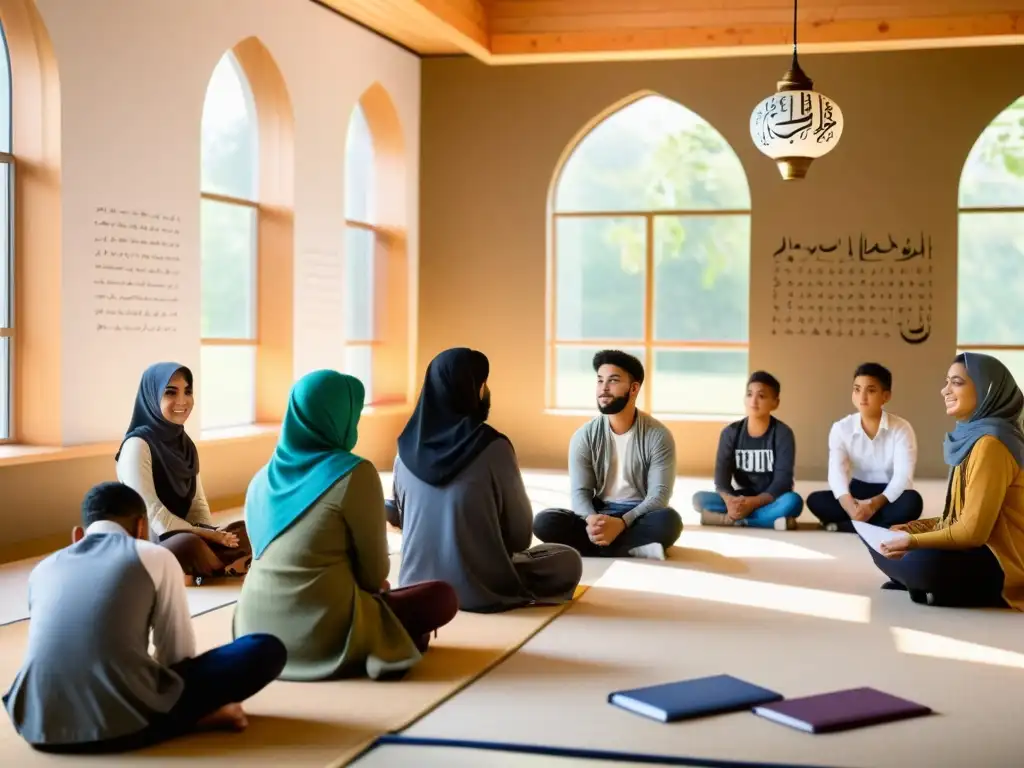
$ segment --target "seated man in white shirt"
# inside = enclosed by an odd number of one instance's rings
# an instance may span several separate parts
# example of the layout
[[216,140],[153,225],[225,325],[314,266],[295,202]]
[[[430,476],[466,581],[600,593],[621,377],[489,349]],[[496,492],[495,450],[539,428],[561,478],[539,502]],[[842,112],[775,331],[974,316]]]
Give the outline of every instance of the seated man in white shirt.
[[811,492],[805,504],[828,531],[854,532],[853,519],[886,528],[919,519],[924,503],[919,493],[912,489],[917,453],[915,432],[908,421],[883,409],[891,397],[892,374],[888,369],[877,363],[864,363],[855,370],[852,400],[858,412],[833,423],[829,437],[828,491]]
[[[147,540],[147,507],[139,493],[121,483],[103,483],[87,493],[82,508],[85,530],[75,527],[72,545],[47,557],[33,569],[29,583],[30,624],[28,646],[20,671],[3,701],[17,733],[37,750],[57,752],[119,752],[146,747],[199,728],[244,729],[248,721],[240,704],[280,675],[286,660],[286,649],[278,638],[263,634],[251,634],[196,656],[196,642],[186,597],[183,571],[172,552]],[[150,630],[155,654],[149,655]]]

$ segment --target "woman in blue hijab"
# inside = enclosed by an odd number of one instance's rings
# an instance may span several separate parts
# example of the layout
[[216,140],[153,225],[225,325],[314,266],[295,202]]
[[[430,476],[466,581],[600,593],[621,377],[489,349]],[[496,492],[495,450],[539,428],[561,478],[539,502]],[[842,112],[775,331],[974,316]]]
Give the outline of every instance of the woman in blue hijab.
[[881,545],[883,555],[870,550],[877,565],[890,579],[884,588],[908,590],[912,600],[931,605],[1024,608],[1024,431],[1021,423],[1024,395],[1004,364],[992,356],[969,352],[957,355],[948,371],[942,393],[947,416],[957,419],[954,430],[947,434],[943,445],[945,461],[950,468],[945,505],[942,516],[893,527],[906,535]]
[[247,571],[251,553],[244,523],[235,522],[220,530],[214,524],[200,477],[198,451],[184,426],[194,407],[193,375],[189,368],[175,362],[161,362],[147,368],[140,381],[129,427],[115,457],[118,479],[138,492],[146,503],[151,538],[173,552],[189,579],[222,575],[241,576]]
[[282,639],[289,653],[282,679],[305,681],[365,674],[374,679],[413,667],[427,647],[430,633],[451,621],[459,607],[452,587],[438,580],[391,591],[387,579],[390,567],[382,488],[375,466],[353,452],[358,439],[358,424],[364,403],[364,387],[358,379],[327,369],[307,374],[293,386],[278,442],[271,460],[251,480],[244,505],[255,559],[239,596],[234,622],[236,637],[261,631]]

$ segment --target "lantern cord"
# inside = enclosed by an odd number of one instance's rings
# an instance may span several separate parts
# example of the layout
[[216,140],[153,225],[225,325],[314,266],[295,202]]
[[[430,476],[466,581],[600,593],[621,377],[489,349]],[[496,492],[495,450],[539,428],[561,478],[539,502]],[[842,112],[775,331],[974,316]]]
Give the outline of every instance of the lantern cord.
[[798,4],[798,0],[794,0],[793,27],[793,67],[794,71],[798,67],[797,50],[797,26]]

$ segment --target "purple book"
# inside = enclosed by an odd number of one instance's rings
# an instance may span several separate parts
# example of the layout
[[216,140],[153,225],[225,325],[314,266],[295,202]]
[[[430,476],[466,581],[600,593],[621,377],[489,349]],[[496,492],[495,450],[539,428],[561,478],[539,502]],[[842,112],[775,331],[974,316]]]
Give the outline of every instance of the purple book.
[[794,728],[813,733],[837,731],[931,714],[931,708],[867,687],[863,687],[764,704],[753,709],[756,714]]

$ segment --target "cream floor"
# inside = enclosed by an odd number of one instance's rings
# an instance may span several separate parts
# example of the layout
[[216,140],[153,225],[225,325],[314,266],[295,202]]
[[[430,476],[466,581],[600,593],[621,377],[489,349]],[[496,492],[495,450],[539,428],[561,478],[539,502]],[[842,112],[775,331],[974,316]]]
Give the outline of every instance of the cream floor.
[[[587,559],[584,580],[592,586],[578,601],[498,667],[404,731],[411,736],[484,740],[737,760],[836,766],[1017,766],[1023,763],[1016,715],[1024,709],[1024,637],[1020,615],[1004,611],[963,611],[915,606],[902,594],[878,590],[882,579],[856,536],[808,530],[785,532],[698,528],[688,497],[708,485],[706,478],[679,478],[674,503],[688,524],[667,562]],[[834,735],[812,736],[742,713],[671,725],[649,721],[606,704],[607,694],[618,689],[726,672],[793,696],[869,684],[934,707],[936,716]],[[535,509],[568,504],[564,472],[526,472],[527,486]],[[366,765],[472,765],[473,754],[458,759],[424,748],[407,748],[366,759]],[[29,561],[0,568],[0,616],[22,612]],[[563,765],[560,759],[484,753],[487,765]],[[929,515],[942,504],[942,482],[918,482]],[[797,485],[804,495],[823,484]],[[197,596],[206,586],[189,591],[195,611]]]

